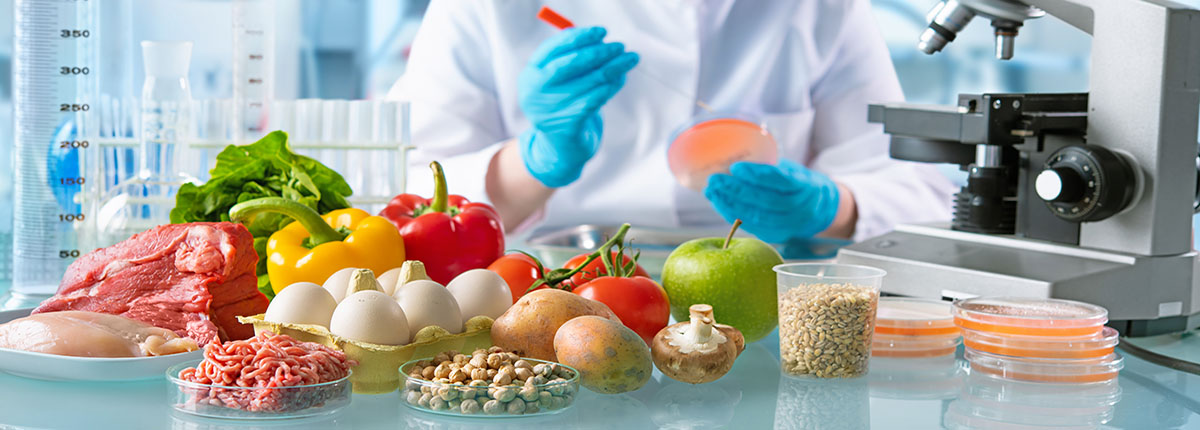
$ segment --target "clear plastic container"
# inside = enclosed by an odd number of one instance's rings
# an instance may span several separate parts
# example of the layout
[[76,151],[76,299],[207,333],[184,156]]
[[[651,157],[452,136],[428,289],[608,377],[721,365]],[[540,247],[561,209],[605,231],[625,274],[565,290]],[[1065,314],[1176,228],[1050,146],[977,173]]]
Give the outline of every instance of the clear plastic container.
[[877,327],[872,343],[871,354],[875,357],[912,358],[937,357],[954,354],[958,346],[963,341],[959,335],[939,336],[901,336],[881,334]]
[[1057,299],[1010,297],[982,297],[955,301],[953,307],[955,324],[962,328],[985,332],[1032,336],[1085,336],[1101,334],[1102,326],[1107,322],[1107,312],[1105,308],[1081,302]]
[[865,375],[868,371],[880,288],[885,271],[867,266],[821,263],[794,263],[774,266],[777,278],[780,349],[783,373],[793,376],[824,378],[845,378]]
[[1053,359],[1008,357],[966,348],[964,357],[970,364],[971,371],[1007,379],[1034,382],[1071,383],[1095,383],[1109,381],[1117,378],[1119,372],[1123,367],[1123,358],[1113,354],[1101,358],[1083,359]]
[[399,372],[405,383],[399,392],[403,403],[414,409],[437,414],[466,417],[505,417],[546,415],[561,412],[572,405],[579,391],[579,371],[563,364],[529,358],[521,358],[535,365],[540,364],[554,365],[565,370],[566,377],[561,380],[533,385],[509,385],[498,387],[488,385],[476,386],[453,383],[441,383],[411,376],[410,371],[417,362],[432,360],[430,357],[407,362],[400,367]]
[[171,383],[167,399],[175,410],[204,417],[251,420],[285,419],[307,417],[334,413],[349,404],[351,400],[351,384],[348,376],[334,381],[317,384],[283,387],[236,387],[194,383],[180,379],[178,375],[184,369],[197,366],[201,361],[193,361],[174,366],[167,370],[166,376]]
[[1115,347],[1119,341],[1119,333],[1111,327],[1104,327],[1099,335],[1075,337],[1027,336],[988,333],[972,330],[963,330],[964,342],[968,348],[994,354],[1017,357],[1072,359],[1101,358],[1113,353]]
[[879,299],[879,307],[876,319],[876,334],[911,336],[957,336],[959,332],[952,315],[953,305],[949,302],[938,300],[892,297],[884,297]]
[[699,192],[703,191],[711,174],[724,172],[728,174],[729,166],[738,161],[749,161],[774,165],[778,160],[778,149],[776,141],[761,122],[746,115],[736,114],[705,114],[695,118],[679,128],[672,136],[668,150],[669,168],[681,185]]

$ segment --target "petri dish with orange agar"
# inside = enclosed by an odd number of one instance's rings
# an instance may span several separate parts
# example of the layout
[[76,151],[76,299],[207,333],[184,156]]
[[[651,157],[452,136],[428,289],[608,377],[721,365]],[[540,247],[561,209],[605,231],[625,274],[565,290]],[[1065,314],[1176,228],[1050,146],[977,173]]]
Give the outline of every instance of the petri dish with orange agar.
[[1123,358],[1113,354],[1099,358],[1077,359],[1054,359],[1011,357],[993,354],[973,349],[966,349],[964,357],[970,364],[971,371],[1014,380],[1036,382],[1069,383],[1075,384],[1105,382],[1117,378],[1119,372],[1123,367]]
[[741,160],[772,165],[778,163],[778,147],[773,137],[761,123],[745,115],[700,115],[678,129],[672,136],[668,150],[669,168],[680,184],[695,191],[703,192],[709,177],[715,173],[728,173],[730,165]]
[[875,334],[915,336],[955,336],[959,335],[959,329],[954,323],[952,312],[953,308],[951,303],[939,300],[890,297],[880,298],[877,314]]
[[904,358],[921,358],[938,357],[954,353],[962,339],[958,336],[898,336],[882,335],[877,332],[873,337],[871,350],[872,356],[881,357]]
[[989,353],[1008,356],[1036,358],[1082,359],[1104,357],[1112,353],[1119,341],[1119,333],[1111,327],[1104,327],[1100,335],[1072,337],[1028,336],[999,334],[969,330],[963,330],[964,343],[969,348]]
[[1101,334],[1103,325],[1107,322],[1107,312],[1105,308],[1081,302],[1057,299],[1012,297],[981,297],[956,301],[953,305],[953,316],[955,324],[964,329],[993,333],[1032,336],[1088,336]]

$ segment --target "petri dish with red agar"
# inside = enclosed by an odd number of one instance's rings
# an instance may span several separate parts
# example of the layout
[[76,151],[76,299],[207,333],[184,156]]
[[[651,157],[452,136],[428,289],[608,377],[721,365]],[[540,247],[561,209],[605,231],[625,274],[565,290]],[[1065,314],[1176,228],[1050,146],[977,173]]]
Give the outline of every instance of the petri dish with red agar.
[[734,162],[747,161],[773,165],[778,162],[778,149],[776,141],[763,124],[748,115],[734,114],[704,114],[693,119],[673,133],[668,150],[668,161],[670,170],[681,185],[702,193],[709,178],[713,173],[727,173]]

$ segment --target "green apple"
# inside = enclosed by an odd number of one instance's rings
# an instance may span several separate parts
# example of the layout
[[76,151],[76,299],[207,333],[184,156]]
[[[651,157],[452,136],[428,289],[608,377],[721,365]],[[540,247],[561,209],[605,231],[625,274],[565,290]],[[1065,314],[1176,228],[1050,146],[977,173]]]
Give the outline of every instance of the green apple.
[[768,335],[777,325],[777,295],[776,276],[772,267],[783,263],[783,259],[773,247],[756,238],[732,238],[740,222],[736,222],[727,238],[700,238],[683,243],[668,256],[662,274],[662,284],[668,294],[672,314],[677,321],[687,321],[689,317],[688,308],[694,304],[710,304],[714,310],[714,319],[719,323],[730,325],[740,330],[748,343],[756,341]]

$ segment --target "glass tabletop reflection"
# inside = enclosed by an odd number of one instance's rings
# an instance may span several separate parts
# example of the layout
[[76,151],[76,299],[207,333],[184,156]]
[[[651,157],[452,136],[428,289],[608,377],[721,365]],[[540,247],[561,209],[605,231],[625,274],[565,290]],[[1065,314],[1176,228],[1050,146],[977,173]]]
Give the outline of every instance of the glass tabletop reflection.
[[[1057,385],[1008,381],[970,372],[960,354],[924,359],[873,358],[868,376],[846,380],[797,379],[782,375],[779,369],[778,336],[774,334],[749,346],[726,377],[710,384],[692,385],[671,380],[656,372],[648,385],[634,392],[618,395],[601,395],[584,390],[572,408],[551,416],[522,418],[451,418],[407,408],[397,393],[378,395],[355,395],[349,407],[331,415],[307,419],[259,422],[206,419],[173,411],[167,401],[168,386],[165,379],[119,383],[84,383],[36,380],[0,373],[0,428],[61,429],[138,429],[144,428],[199,429],[290,428],[307,429],[498,429],[553,428],[616,429],[665,428],[692,429],[725,428],[748,429],[956,429],[1003,428],[1040,429],[1063,428],[1168,429],[1200,428],[1200,376],[1169,369],[1126,354],[1126,367],[1115,382],[1080,385]],[[1196,336],[1177,336],[1171,348],[1200,349]]]

